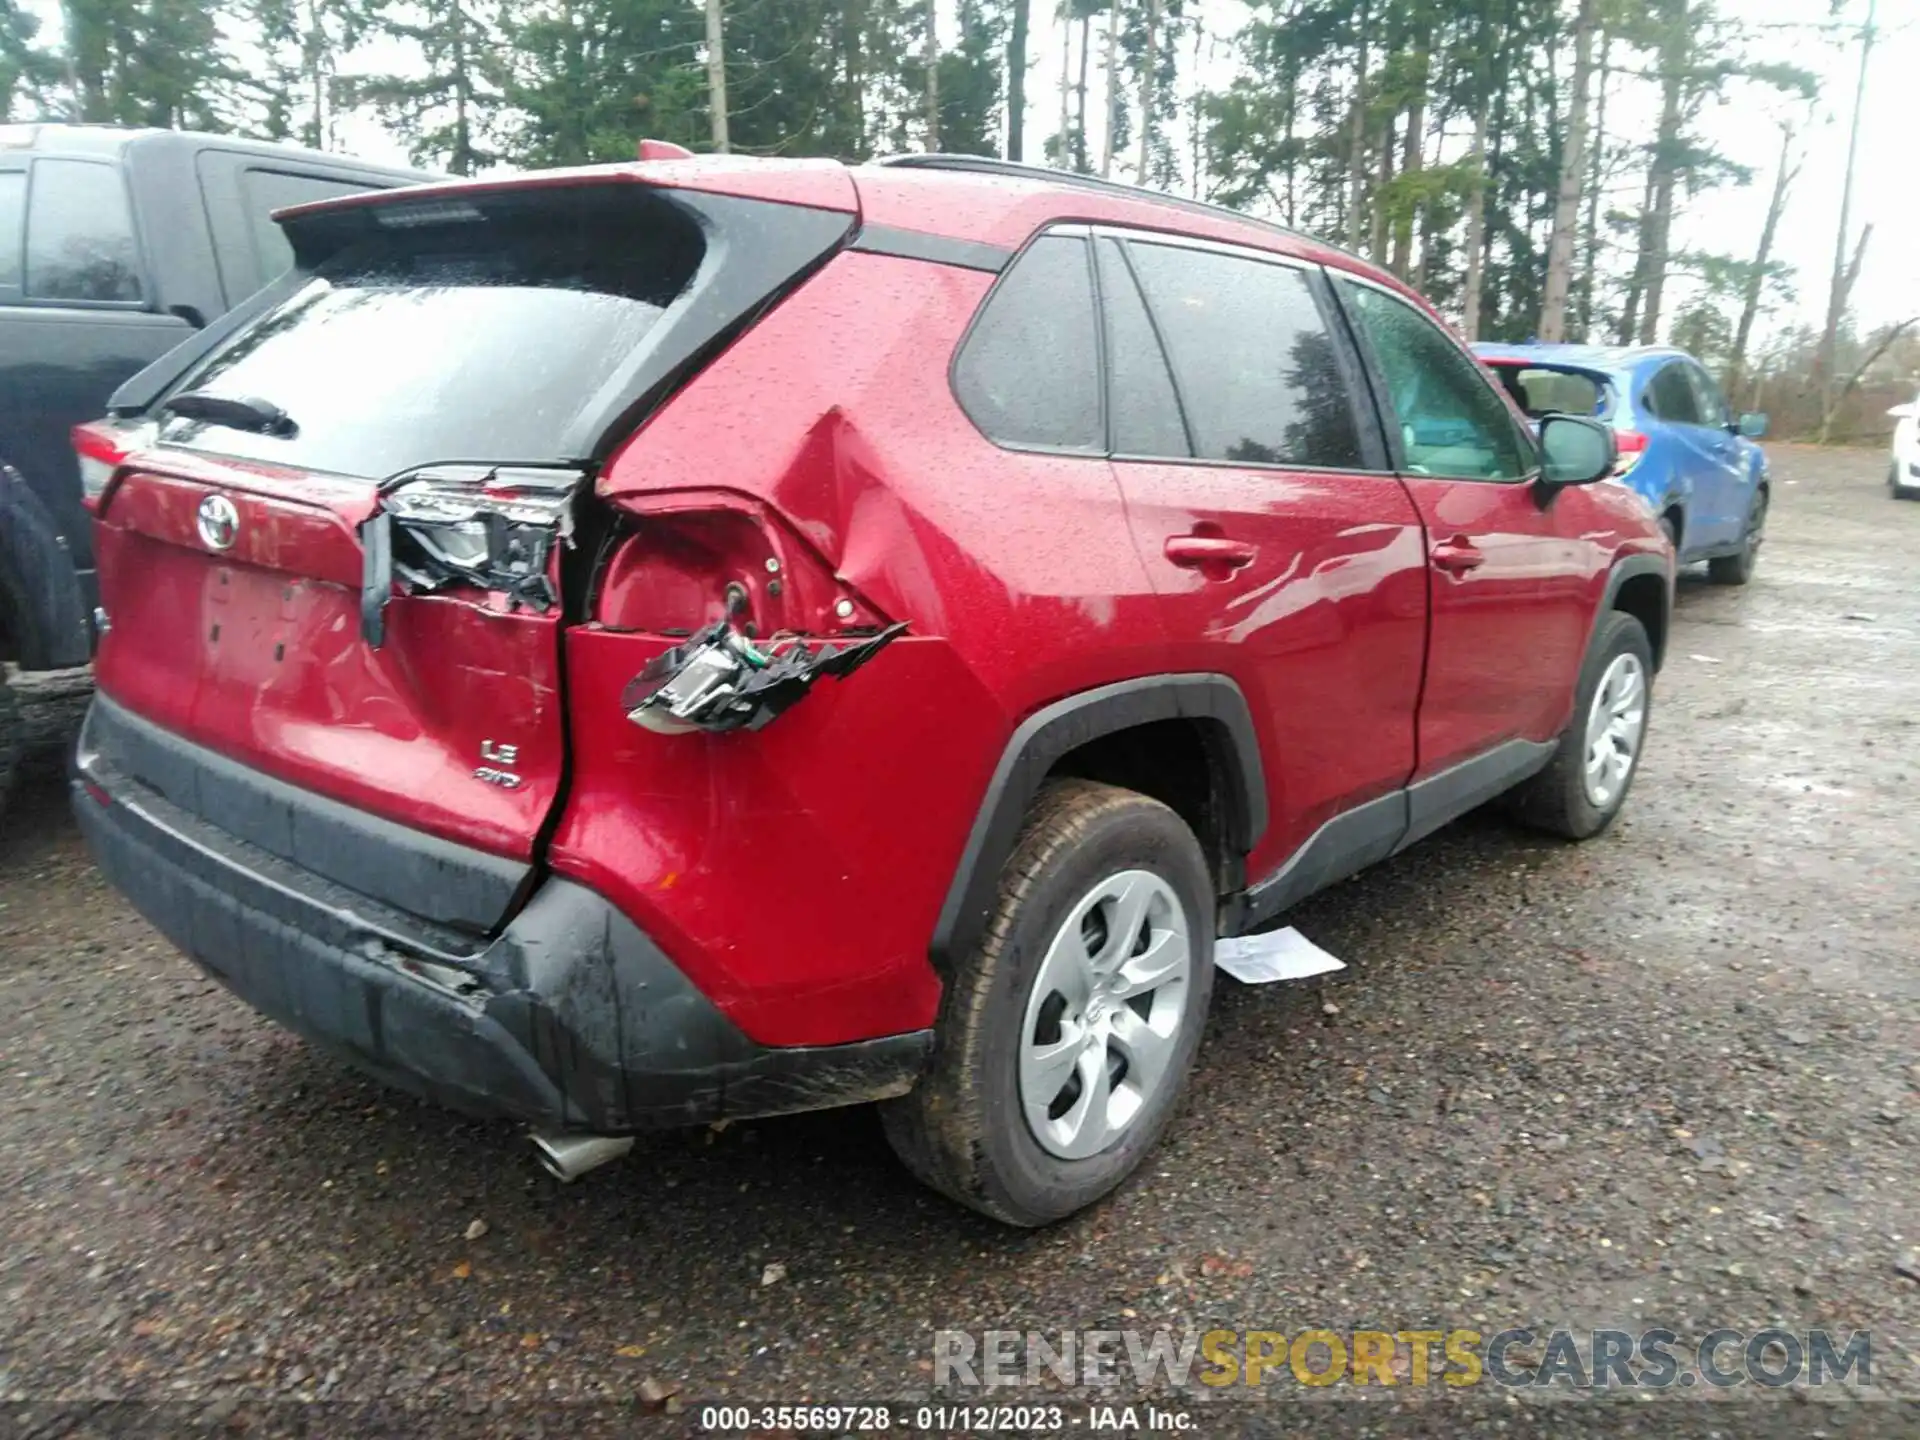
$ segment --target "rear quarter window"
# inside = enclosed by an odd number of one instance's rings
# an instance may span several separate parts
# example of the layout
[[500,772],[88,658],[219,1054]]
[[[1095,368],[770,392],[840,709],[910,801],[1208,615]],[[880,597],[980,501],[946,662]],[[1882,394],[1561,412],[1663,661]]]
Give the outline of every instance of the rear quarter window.
[[963,409],[983,433],[1000,444],[1014,447],[1096,452],[1105,448],[1096,321],[1087,240],[1078,237],[1043,236],[1028,247],[991,293],[962,346],[954,371],[954,390]]
[[30,298],[80,302],[139,302],[142,292],[137,244],[124,182],[118,168],[111,164],[59,159],[39,159],[32,168],[26,231],[25,292]]

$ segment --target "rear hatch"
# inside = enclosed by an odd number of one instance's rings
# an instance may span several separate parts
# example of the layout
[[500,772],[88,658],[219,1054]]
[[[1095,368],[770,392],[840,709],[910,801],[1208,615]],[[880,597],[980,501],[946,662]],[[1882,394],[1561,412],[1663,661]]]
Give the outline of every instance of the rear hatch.
[[299,266],[255,319],[136,378],[115,400],[120,425],[76,437],[106,479],[96,500],[108,633],[98,658],[101,689],[114,701],[175,735],[331,801],[530,866],[566,774],[561,647],[583,561],[571,551],[596,464],[693,371],[836,249],[854,225],[852,185],[836,167],[780,174],[777,201],[646,182],[645,166],[478,186],[437,187],[305,208],[284,217]]

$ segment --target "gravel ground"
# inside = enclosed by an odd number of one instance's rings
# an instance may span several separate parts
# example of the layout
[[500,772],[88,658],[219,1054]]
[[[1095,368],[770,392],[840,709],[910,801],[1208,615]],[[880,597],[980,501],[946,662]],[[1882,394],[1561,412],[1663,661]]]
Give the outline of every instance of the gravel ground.
[[[1750,589],[1685,582],[1646,761],[1624,819],[1601,843],[1562,848],[1477,816],[1300,909],[1297,924],[1351,964],[1328,981],[1249,989],[1223,980],[1188,1111],[1142,1176],[1093,1212],[1040,1234],[1008,1233],[918,1189],[895,1164],[867,1111],[645,1137],[631,1159],[564,1190],[542,1175],[513,1127],[467,1122],[386,1092],[311,1051],[199,977],[96,876],[49,776],[7,813],[0,856],[0,1396],[187,1402],[233,1420],[272,1397],[447,1402],[479,1429],[504,1428],[532,1402],[653,1395],[774,1401],[926,1396],[934,1329],[1506,1327],[1872,1329],[1877,1393],[1920,1398],[1920,683],[1920,506],[1891,503],[1878,455],[1778,447],[1770,544]],[[1798,1407],[1750,1404],[1753,1425]]]

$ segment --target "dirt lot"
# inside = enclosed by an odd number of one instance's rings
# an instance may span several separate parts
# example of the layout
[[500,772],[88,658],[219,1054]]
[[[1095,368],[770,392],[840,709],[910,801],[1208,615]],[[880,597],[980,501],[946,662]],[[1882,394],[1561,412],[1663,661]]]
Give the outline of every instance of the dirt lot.
[[1188,1112],[1144,1175],[1096,1211],[1039,1235],[1002,1231],[916,1188],[894,1164],[869,1113],[853,1112],[645,1138],[631,1160],[564,1190],[542,1175],[515,1129],[467,1122],[393,1096],[315,1054],[200,978],[97,879],[50,778],[5,818],[0,865],[0,1397],[189,1400],[226,1415],[237,1399],[453,1397],[479,1421],[491,1403],[634,1395],[645,1380],[754,1401],[924,1396],[935,1328],[1605,1326],[1873,1329],[1879,1394],[1920,1394],[1920,507],[1887,499],[1880,457],[1778,448],[1773,533],[1756,582],[1743,592],[1687,582],[1643,772],[1622,824],[1593,847],[1562,848],[1477,817],[1304,907],[1296,923],[1352,966],[1326,983],[1247,989],[1223,981]]

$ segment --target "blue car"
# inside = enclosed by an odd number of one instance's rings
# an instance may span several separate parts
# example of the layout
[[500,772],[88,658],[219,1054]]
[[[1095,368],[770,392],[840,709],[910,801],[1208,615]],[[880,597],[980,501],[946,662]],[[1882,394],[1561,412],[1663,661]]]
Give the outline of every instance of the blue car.
[[1718,385],[1692,356],[1672,348],[1614,348],[1553,344],[1482,344],[1472,347],[1530,418],[1564,412],[1604,419],[1616,430],[1621,456],[1617,479],[1642,494],[1662,520],[1683,564],[1707,561],[1713,581],[1740,586],[1752,578],[1763,539],[1770,494],[1768,462],[1757,441],[1766,434],[1767,417],[1749,413],[1736,421]]

